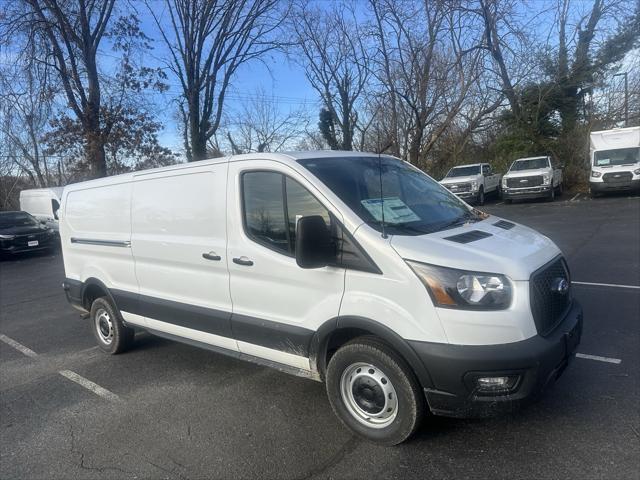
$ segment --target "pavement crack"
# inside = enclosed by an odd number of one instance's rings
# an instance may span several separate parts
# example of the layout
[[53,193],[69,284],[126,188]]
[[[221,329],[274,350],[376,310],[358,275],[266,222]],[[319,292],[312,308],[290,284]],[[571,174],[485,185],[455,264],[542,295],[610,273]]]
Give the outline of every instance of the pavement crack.
[[129,475],[134,475],[135,472],[129,471],[121,468],[117,466],[106,466],[102,467],[92,466],[85,464],[85,453],[82,451],[77,449],[76,444],[76,438],[73,425],[69,424],[70,428],[71,446],[71,453],[75,455],[79,456],[79,461],[78,465],[82,470],[103,473],[106,471],[112,471],[121,473]]
[[306,480],[322,474],[334,466],[338,464],[348,455],[353,452],[360,443],[359,438],[352,436],[339,448],[337,452],[321,463],[307,472],[304,476],[298,477],[298,480]]

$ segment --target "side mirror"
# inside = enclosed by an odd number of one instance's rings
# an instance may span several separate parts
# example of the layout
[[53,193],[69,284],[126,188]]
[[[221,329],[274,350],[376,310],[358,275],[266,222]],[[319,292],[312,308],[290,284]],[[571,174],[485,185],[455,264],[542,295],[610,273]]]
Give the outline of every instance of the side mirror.
[[298,266],[305,269],[320,268],[328,265],[332,258],[331,237],[329,229],[321,215],[300,217],[297,223],[297,230],[295,246],[296,252],[296,262]]

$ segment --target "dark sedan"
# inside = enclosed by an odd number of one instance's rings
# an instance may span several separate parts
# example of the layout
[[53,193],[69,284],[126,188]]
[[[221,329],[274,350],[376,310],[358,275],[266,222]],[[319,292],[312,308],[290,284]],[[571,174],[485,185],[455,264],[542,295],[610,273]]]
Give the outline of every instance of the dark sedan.
[[0,212],[0,255],[12,254],[31,251],[51,250],[55,248],[57,243],[56,233],[51,229],[44,226],[28,213],[20,211],[11,211],[9,212]]

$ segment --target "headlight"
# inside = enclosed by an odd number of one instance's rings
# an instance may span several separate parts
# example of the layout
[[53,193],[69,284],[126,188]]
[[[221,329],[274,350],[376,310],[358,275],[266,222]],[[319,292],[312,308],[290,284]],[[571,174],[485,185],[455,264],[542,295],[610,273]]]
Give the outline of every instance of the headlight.
[[506,276],[499,274],[467,271],[437,266],[406,260],[406,262],[426,287],[436,306],[448,308],[486,310],[501,310],[510,307],[512,296],[512,284]]
[[15,238],[15,235],[0,235],[0,239],[5,240],[10,240]]
[[478,189],[478,182],[476,181],[472,181],[471,184],[471,189],[474,190],[474,191]]
[[635,170],[632,172],[636,175],[640,175],[640,168],[639,168]]
[[549,185],[550,181],[551,178],[549,174],[543,174],[543,184],[547,185],[548,183]]
[[507,179],[508,178],[504,177],[502,179],[502,185],[503,187],[507,187]]
[[[591,177],[597,178],[601,177],[602,173],[597,171],[592,171],[591,173]],[[638,173],[640,173],[640,169],[639,168]]]

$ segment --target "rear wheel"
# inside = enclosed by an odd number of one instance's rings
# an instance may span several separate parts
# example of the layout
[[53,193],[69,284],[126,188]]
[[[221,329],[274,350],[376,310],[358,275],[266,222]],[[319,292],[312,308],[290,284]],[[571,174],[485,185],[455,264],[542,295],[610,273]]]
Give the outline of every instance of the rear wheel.
[[328,396],[334,412],[347,427],[360,436],[373,442],[385,445],[396,445],[406,440],[419,426],[425,411],[425,402],[419,385],[412,371],[395,351],[382,342],[372,337],[360,337],[341,347],[332,357],[327,368],[326,385]]
[[106,353],[113,354],[117,354],[122,352],[129,348],[132,344],[134,339],[134,330],[124,325],[119,314],[111,304],[107,297],[100,297],[93,301],[91,308],[90,316],[92,323],[92,328],[98,344],[99,348]]

